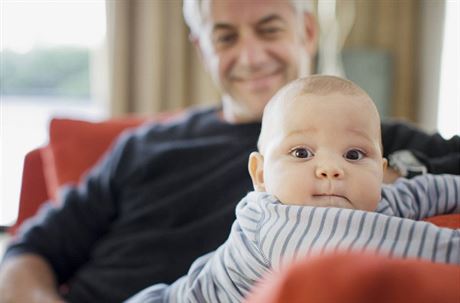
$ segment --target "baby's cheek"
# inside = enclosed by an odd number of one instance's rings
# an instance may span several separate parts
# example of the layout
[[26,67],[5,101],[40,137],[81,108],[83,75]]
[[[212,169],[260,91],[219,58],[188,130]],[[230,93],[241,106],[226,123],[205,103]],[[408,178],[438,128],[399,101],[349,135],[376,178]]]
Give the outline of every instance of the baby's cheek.
[[309,204],[306,202],[310,201],[312,193],[311,194],[312,183],[305,179],[292,179],[292,181],[286,183],[283,187],[279,189],[280,196],[284,197],[279,199],[286,204],[300,205]]
[[381,187],[379,186],[374,187],[376,188],[369,188],[369,191],[368,198],[365,202],[364,210],[371,211],[375,211],[379,202],[380,202],[381,198]]

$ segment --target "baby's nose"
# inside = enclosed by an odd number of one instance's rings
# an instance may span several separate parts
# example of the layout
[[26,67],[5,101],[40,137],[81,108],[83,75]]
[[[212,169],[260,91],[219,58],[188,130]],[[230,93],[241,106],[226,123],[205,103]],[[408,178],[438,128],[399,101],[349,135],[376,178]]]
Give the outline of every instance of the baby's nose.
[[344,172],[342,168],[338,165],[331,163],[327,163],[329,164],[322,164],[317,166],[316,171],[316,177],[321,179],[325,178],[330,179],[339,179],[343,178],[344,174]]

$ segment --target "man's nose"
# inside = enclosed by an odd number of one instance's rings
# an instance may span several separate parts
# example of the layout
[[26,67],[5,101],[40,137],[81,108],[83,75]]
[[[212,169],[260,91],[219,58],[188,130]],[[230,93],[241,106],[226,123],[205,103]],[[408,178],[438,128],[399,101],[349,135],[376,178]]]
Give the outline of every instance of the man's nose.
[[256,67],[266,62],[266,58],[267,56],[265,47],[264,42],[259,39],[254,35],[248,34],[243,37],[240,42],[239,52],[238,57],[240,64],[247,67]]
[[334,162],[325,162],[317,165],[315,173],[316,177],[320,179],[342,179],[344,176],[344,171],[343,169],[338,163]]

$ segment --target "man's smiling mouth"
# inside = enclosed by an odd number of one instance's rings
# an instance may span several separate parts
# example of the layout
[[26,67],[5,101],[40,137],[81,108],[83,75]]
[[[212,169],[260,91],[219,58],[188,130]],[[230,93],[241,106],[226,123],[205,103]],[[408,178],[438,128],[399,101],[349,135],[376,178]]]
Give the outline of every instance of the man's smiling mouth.
[[269,79],[274,76],[276,76],[282,73],[282,69],[281,67],[277,67],[270,70],[261,71],[252,73],[247,73],[246,75],[242,74],[239,75],[237,74],[230,77],[236,82],[245,82],[249,83],[252,82],[263,81],[267,79]]
[[281,70],[277,70],[270,73],[266,73],[262,75],[257,75],[246,77],[234,77],[234,83],[241,86],[254,92],[265,92],[271,87],[272,87],[275,82],[279,80],[279,78],[282,74]]

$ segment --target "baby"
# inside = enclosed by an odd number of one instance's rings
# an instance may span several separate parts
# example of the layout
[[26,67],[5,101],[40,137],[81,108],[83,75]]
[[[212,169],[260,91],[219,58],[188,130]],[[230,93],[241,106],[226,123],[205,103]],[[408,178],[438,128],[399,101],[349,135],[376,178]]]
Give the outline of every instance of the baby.
[[347,208],[374,211],[380,199],[383,174],[388,162],[383,157],[379,115],[374,103],[364,91],[349,81],[327,76],[316,76],[294,82],[279,93],[269,104],[264,112],[261,132],[258,145],[259,151],[250,155],[249,170],[256,190],[273,194],[284,204]]
[[254,284],[268,271],[277,271],[296,258],[336,251],[369,251],[389,256],[422,258],[433,261],[460,264],[460,231],[442,228],[419,220],[433,215],[460,212],[460,177],[448,175],[425,175],[409,180],[401,178],[391,186],[382,185],[383,175],[387,162],[382,155],[380,120],[376,107],[368,95],[352,82],[337,77],[316,75],[294,81],[276,94],[265,109],[257,152],[251,153],[248,166],[255,190],[247,195],[236,207],[236,220],[227,241],[216,250],[193,262],[188,274],[169,286],[162,284],[151,286],[132,298],[129,302],[241,302]]

